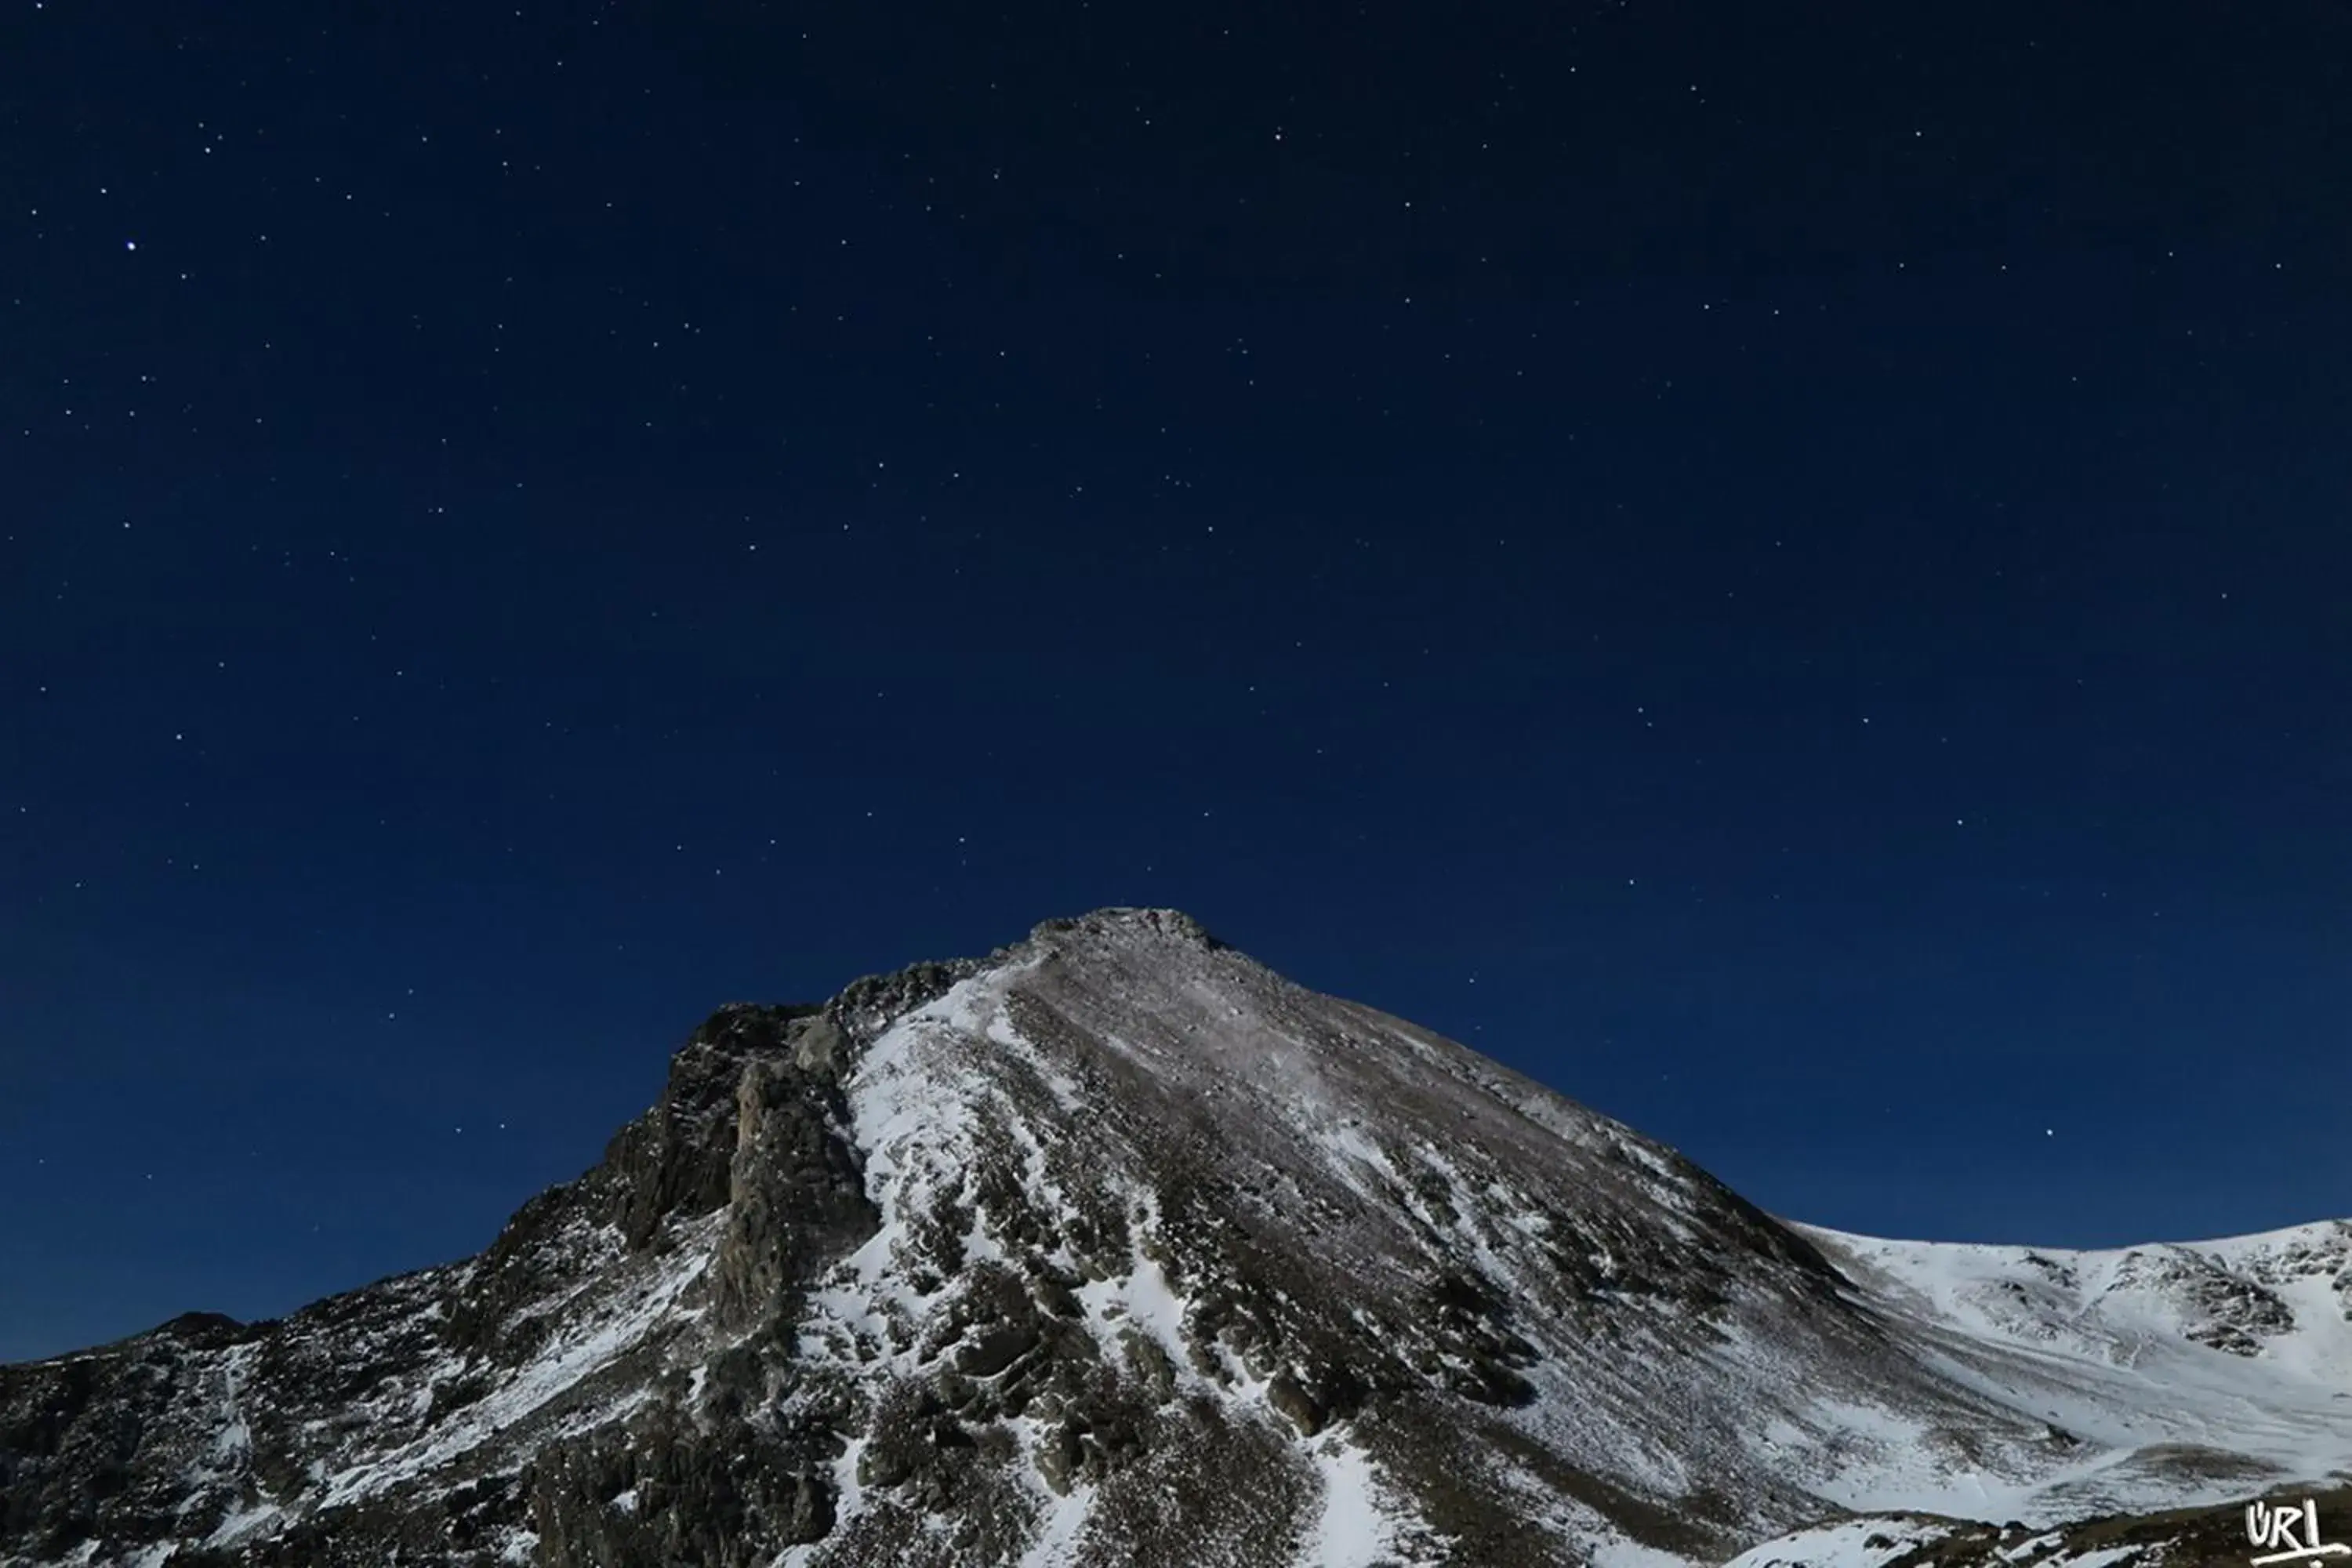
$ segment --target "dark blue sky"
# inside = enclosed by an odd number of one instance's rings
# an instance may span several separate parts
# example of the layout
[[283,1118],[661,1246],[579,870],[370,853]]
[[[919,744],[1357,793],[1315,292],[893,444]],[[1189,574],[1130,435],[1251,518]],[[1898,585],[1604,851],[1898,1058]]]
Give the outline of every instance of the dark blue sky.
[[0,37],[0,1358],[59,1351],[200,1307],[251,1315],[478,1247],[530,1191],[576,1173],[657,1089],[668,1048],[719,1002],[820,998],[859,973],[992,947],[1044,918],[1108,903],[1176,904],[1295,977],[1433,1025],[1683,1148],[1770,1209],[1849,1229],[2067,1245],[2249,1230],[2352,1211],[2352,1161],[2326,1110],[2351,1097],[2352,23],[2341,7],[1646,4],[1390,9],[830,7],[189,7],[12,2]]

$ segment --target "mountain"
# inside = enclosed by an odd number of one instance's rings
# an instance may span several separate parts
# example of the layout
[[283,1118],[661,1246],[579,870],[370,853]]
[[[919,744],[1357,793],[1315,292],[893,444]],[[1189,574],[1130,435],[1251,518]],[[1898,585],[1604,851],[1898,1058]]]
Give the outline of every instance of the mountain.
[[2352,1472],[2352,1225],[2325,1224],[2243,1240],[2092,1253],[1875,1241],[1776,1221],[1671,1151],[1413,1025],[1291,984],[1173,911],[1113,910],[1047,924],[995,954],[859,981],[823,1005],[722,1007],[676,1053],[663,1094],[583,1177],[530,1200],[479,1257],[385,1280],[263,1324],[194,1314],[110,1347],[0,1370],[0,1563],[203,1568],[409,1563],[844,1568],[981,1564],[1307,1568],[1707,1563],[2074,1563],[2194,1559],[2226,1515],[2172,1514]]

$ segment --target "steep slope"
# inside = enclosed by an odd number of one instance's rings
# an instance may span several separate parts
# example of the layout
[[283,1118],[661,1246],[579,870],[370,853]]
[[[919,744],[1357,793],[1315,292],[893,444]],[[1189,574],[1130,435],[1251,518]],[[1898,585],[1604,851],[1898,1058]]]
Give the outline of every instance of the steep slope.
[[533,1199],[480,1258],[384,1282],[269,1325],[191,1318],[121,1345],[0,1373],[0,1563],[726,1564],[1483,1564],[1710,1562],[1855,1509],[2044,1521],[2225,1499],[2352,1462],[2352,1407],[2325,1385],[2343,1370],[2343,1226],[2199,1247],[2078,1256],[1882,1243],[1778,1224],[1664,1148],[1409,1024],[1291,985],[1171,911],[1109,910],[1049,925],[993,956],[859,983],[821,1008],[725,1008],[677,1054],[663,1099],[581,1180]]

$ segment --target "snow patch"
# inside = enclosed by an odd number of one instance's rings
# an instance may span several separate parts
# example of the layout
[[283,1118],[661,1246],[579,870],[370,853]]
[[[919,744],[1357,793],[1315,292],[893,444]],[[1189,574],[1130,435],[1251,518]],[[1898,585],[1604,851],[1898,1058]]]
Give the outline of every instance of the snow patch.
[[1945,1538],[1949,1527],[1927,1521],[1863,1519],[1825,1525],[1775,1539],[1738,1556],[1724,1568],[1877,1568]]
[[1396,1560],[1402,1531],[1398,1510],[1366,1453],[1334,1436],[1312,1451],[1312,1458],[1322,1485],[1322,1502],[1315,1531],[1297,1561],[1297,1568],[1381,1568]]
[[222,1519],[203,1543],[206,1549],[224,1548],[251,1534],[284,1516],[285,1510],[275,1502],[259,1502],[250,1506],[233,1510]]

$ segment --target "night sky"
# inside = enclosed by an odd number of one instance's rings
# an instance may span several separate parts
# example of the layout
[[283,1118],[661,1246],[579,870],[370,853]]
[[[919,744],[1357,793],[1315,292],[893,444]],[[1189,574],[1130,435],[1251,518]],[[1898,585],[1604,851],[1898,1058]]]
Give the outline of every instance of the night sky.
[[668,1051],[720,1002],[823,998],[856,974],[1011,942],[1040,920],[1111,903],[1179,906],[1293,977],[1433,1026],[1684,1150],[1775,1213],[1882,1234],[2085,1246],[2236,1232],[2352,1212],[2352,14],[2336,3],[1279,6],[113,5],[9,0],[0,27],[0,1359],[60,1351],[202,1308],[251,1316],[478,1248],[531,1191],[578,1173],[659,1089]]

